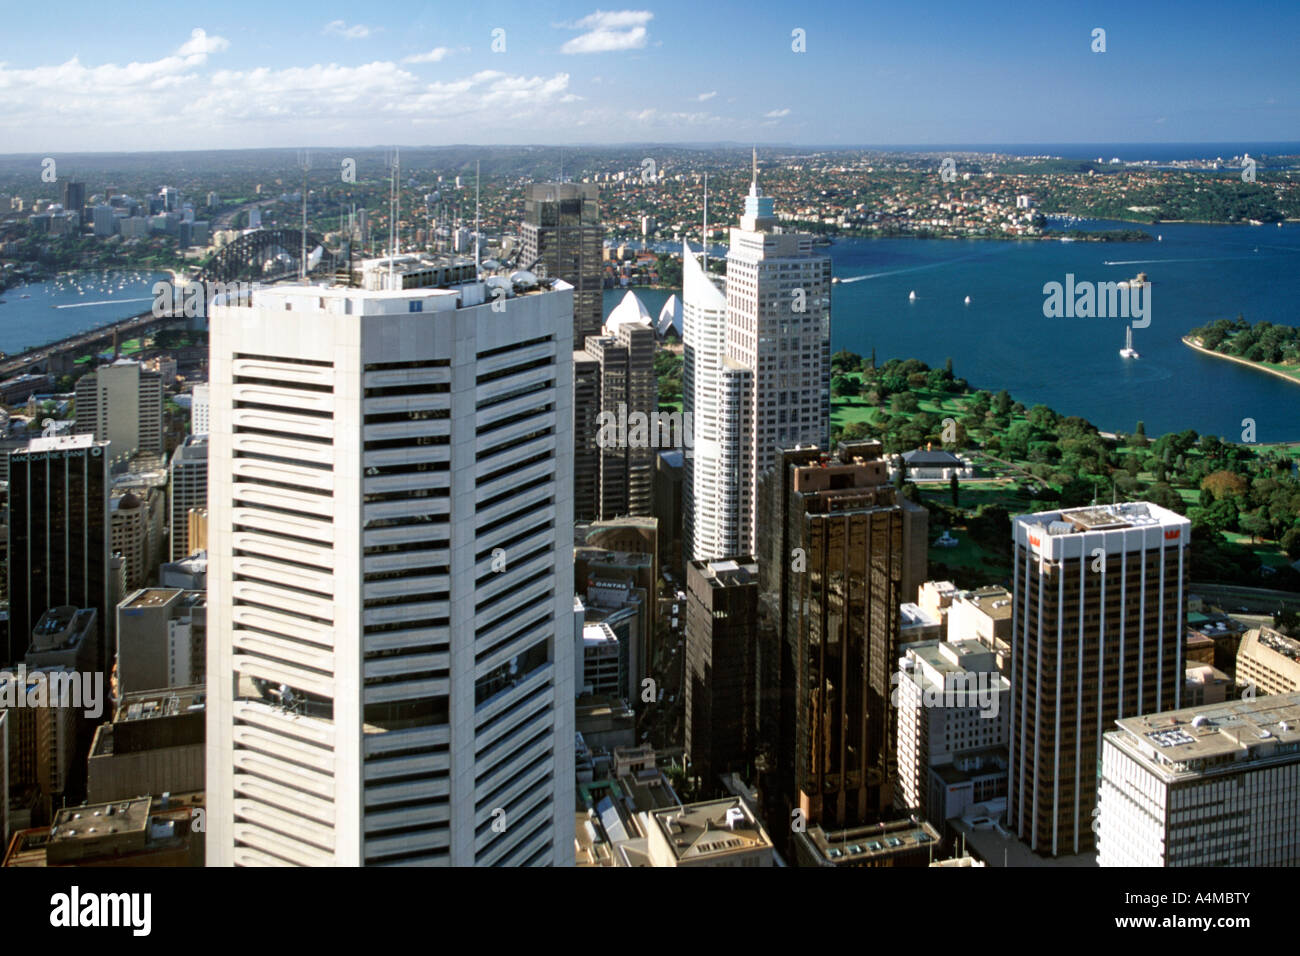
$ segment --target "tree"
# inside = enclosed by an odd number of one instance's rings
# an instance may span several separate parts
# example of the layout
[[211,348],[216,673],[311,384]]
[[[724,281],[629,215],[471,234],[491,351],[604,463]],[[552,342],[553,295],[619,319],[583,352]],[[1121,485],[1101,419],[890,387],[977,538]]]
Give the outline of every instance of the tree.
[[862,357],[856,353],[842,348],[831,357],[832,373],[841,375],[847,372],[855,372],[860,370],[862,365]]
[[1010,414],[1012,402],[1009,393],[1005,389],[1000,391],[994,396],[992,404],[992,409],[995,415],[999,417],[1005,417]]
[[1221,500],[1228,496],[1240,496],[1245,494],[1247,490],[1247,483],[1244,477],[1233,472],[1225,470],[1219,470],[1208,475],[1201,481],[1201,488],[1208,490],[1213,494],[1216,501]]
[[950,489],[953,508],[960,508],[959,497],[959,491],[960,485],[958,477],[955,472],[950,478]]
[[1238,519],[1242,532],[1250,535],[1252,544],[1256,543],[1257,539],[1265,535],[1268,530],[1268,521],[1262,508],[1247,512],[1243,512]]
[[835,397],[850,398],[859,396],[861,391],[861,384],[857,378],[846,375],[835,376],[832,382],[832,392]]
[[1283,535],[1280,544],[1290,558],[1294,560],[1300,560],[1300,526],[1295,526],[1286,531]]

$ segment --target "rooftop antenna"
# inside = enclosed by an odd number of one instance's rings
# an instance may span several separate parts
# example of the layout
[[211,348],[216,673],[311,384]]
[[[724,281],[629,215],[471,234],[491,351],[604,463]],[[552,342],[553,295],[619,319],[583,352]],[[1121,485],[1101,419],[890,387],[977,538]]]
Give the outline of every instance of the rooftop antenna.
[[480,194],[481,160],[476,160],[476,207],[474,245],[475,257],[476,279],[478,278],[480,263]]
[[305,282],[307,270],[306,238],[307,234],[307,174],[311,167],[310,152],[305,150],[299,153],[298,161],[303,173],[302,186],[302,225],[301,246],[299,270],[299,278]]
[[754,187],[755,192],[757,192],[757,174],[758,170],[757,166],[756,149],[756,144],[753,148],[752,157],[752,184]]

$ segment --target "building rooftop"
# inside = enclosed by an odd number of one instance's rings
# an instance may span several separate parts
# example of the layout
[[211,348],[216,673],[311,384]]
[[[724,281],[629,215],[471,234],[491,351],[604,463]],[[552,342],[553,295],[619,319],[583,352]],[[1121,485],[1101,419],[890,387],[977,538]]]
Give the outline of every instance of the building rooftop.
[[955,599],[974,606],[987,615],[990,619],[999,620],[1008,619],[1012,616],[1011,595],[1005,588],[998,586],[990,586],[970,591],[960,592]]
[[1238,654],[1253,652],[1257,653],[1256,648],[1262,648],[1284,657],[1293,662],[1300,662],[1300,641],[1286,636],[1271,628],[1265,627],[1251,630],[1245,634]]
[[146,588],[137,591],[128,596],[119,606],[124,609],[134,609],[163,607],[175,600],[179,599],[191,605],[205,598],[205,592],[197,591],[187,591],[170,588]]
[[1118,729],[1107,733],[1104,737],[1129,751],[1147,767],[1169,781],[1187,775],[1237,770],[1244,761],[1261,762],[1300,752],[1300,692],[1224,702],[1117,720]]
[[729,798],[657,810],[650,813],[650,825],[656,828],[678,861],[699,861],[772,847],[770,838],[741,798]]
[[738,559],[733,559],[702,561],[691,561],[692,564],[699,568],[711,587],[719,588],[741,586],[758,582],[758,565],[752,558],[745,557]]
[[[96,444],[93,433],[32,438],[25,450],[31,452],[43,452],[55,450],[84,449],[90,448]],[[17,450],[20,454],[24,449]],[[108,445],[104,441],[103,445]]]
[[826,831],[820,825],[809,827],[802,837],[826,863],[834,865],[867,861],[875,857],[885,857],[921,848],[939,847],[941,841],[939,832],[927,822],[911,819]]
[[1109,505],[1096,505],[1020,516],[1015,520],[1026,524],[1043,526],[1048,534],[1053,536],[1092,531],[1100,531],[1155,526],[1171,526],[1187,524],[1186,518],[1160,506],[1146,502],[1125,502]]
[[200,713],[205,710],[206,694],[206,685],[193,685],[185,687],[157,689],[125,694],[119,704],[114,723],[120,723],[153,719],[191,713]]

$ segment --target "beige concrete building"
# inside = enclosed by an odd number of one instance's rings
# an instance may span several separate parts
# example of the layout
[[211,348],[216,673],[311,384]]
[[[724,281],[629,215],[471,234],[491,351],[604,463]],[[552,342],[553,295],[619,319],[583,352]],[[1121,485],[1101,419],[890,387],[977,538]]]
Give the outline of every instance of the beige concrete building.
[[123,359],[84,375],[76,384],[76,422],[73,433],[94,435],[96,441],[110,441],[109,456],[115,469],[141,451],[160,456],[164,453],[162,424],[163,390],[161,375],[143,368],[139,362]]
[[658,810],[649,814],[647,840],[650,865],[658,867],[768,867],[776,865],[773,844],[766,830],[744,801],[735,796],[723,799]]
[[1246,632],[1238,649],[1236,661],[1236,684],[1243,688],[1253,687],[1253,693],[1258,696],[1293,693],[1300,690],[1300,641],[1286,636],[1270,628],[1257,628]]

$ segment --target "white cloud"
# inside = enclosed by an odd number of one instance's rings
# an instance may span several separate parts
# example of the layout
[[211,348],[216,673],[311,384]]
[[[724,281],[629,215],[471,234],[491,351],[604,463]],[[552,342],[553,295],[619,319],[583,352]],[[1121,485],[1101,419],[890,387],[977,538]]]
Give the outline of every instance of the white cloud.
[[342,20],[334,20],[327,24],[322,32],[328,35],[337,35],[349,40],[368,38],[372,32],[371,28],[361,24],[357,24],[350,27]]
[[768,119],[778,119],[790,115],[791,110],[787,108],[785,109],[779,109],[770,111],[763,115]]
[[439,62],[453,51],[447,47],[437,47],[426,53],[418,54],[405,57],[401,62],[406,63],[434,63]]
[[567,26],[571,29],[588,31],[567,41],[561,48],[561,52],[567,54],[580,54],[619,51],[644,48],[647,38],[646,26],[655,14],[649,11],[597,11]]
[[207,54],[222,51],[229,47],[229,43],[224,37],[207,35],[205,30],[196,27],[192,30],[190,39],[177,50],[177,55],[189,58],[196,57],[201,58],[197,61],[201,63]]
[[377,61],[357,65],[319,64],[290,68],[212,69],[199,66],[209,50],[225,49],[224,38],[195,35],[182,47],[189,55],[172,55],[148,62],[91,65],[74,58],[60,64],[18,69],[0,63],[0,152],[22,149],[119,149],[160,148],[177,129],[190,129],[187,142],[191,148],[269,146],[289,142],[310,144],[348,143],[394,135],[415,125],[428,128],[451,127],[494,139],[509,130],[530,130],[532,138],[556,124],[556,110],[574,110],[569,73],[530,76],[487,69],[458,79],[431,83],[397,62]]
[[705,102],[717,96],[717,91],[711,91],[706,93],[702,93],[697,96],[698,102]]

